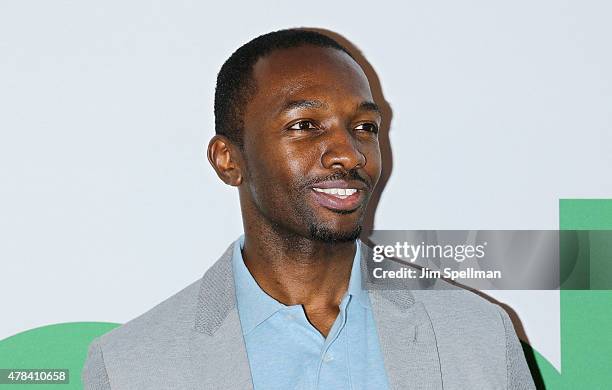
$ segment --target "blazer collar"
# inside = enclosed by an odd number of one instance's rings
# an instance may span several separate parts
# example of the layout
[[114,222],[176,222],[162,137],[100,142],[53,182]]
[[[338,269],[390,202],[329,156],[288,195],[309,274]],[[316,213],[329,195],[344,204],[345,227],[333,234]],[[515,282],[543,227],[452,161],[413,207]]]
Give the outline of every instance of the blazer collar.
[[212,336],[216,332],[232,310],[236,308],[236,299],[233,274],[232,270],[231,259],[235,243],[234,241],[226,250],[223,254],[203,276],[201,282],[195,315],[195,329],[199,332]]

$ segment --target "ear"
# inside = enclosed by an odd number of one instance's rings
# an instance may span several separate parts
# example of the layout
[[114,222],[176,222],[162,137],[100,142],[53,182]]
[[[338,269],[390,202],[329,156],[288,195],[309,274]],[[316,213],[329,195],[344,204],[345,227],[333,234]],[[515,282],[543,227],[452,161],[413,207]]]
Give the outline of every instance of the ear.
[[236,146],[226,137],[221,135],[215,135],[209,143],[207,151],[207,158],[221,180],[225,183],[232,186],[238,186],[242,183],[243,177],[243,171],[240,163],[241,159],[240,153]]

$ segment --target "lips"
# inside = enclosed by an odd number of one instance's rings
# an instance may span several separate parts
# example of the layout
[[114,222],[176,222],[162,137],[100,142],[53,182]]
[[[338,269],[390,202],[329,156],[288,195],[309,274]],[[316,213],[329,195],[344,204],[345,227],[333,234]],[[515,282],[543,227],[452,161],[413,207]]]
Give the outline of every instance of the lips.
[[330,181],[319,183],[311,187],[312,193],[315,200],[318,204],[326,208],[336,211],[348,212],[356,210],[361,204],[364,198],[367,187],[362,182],[356,181],[344,181],[338,180],[336,181]]

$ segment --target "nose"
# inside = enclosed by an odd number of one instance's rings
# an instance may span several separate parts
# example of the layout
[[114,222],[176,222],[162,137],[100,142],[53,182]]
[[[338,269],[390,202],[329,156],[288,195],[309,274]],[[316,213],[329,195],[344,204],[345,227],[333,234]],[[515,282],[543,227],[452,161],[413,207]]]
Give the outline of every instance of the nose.
[[350,129],[338,128],[329,133],[329,137],[326,141],[326,145],[325,150],[322,156],[322,165],[328,169],[342,169],[347,171],[352,169],[363,168],[366,163],[366,158],[360,149],[359,141],[355,139]]

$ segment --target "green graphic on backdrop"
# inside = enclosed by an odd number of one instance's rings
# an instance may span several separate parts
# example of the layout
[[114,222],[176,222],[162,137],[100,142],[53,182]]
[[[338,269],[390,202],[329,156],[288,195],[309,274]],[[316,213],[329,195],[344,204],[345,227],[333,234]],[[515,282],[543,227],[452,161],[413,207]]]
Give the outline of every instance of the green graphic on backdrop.
[[28,389],[37,390],[50,389],[65,390],[70,389],[78,390],[82,389],[80,375],[87,352],[89,343],[96,337],[109,331],[119,324],[90,322],[77,322],[45,326],[20,333],[0,341],[0,368],[41,368],[70,369],[70,383],[66,385],[26,384],[20,384],[0,385],[1,389],[23,390]]
[[[557,388],[602,388],[610,388],[612,380],[612,291],[561,291],[561,340],[562,374],[551,377],[548,383]],[[592,200],[582,199],[574,200],[560,200],[560,229],[612,229],[612,199],[602,199]],[[601,275],[609,272],[611,259],[596,254],[609,254],[609,242],[600,239],[595,235],[590,243],[591,257],[590,282],[596,284]]]
[[[540,373],[535,372],[537,381],[541,388],[552,389],[604,389],[612,387],[612,291],[598,290],[575,291],[563,289],[560,293],[561,319],[561,374],[544,358],[536,352],[535,357]],[[560,230],[612,230],[612,199],[562,199],[559,204]],[[587,273],[591,283],[595,288],[603,276],[608,276],[612,259],[603,255],[611,253],[609,240],[604,240],[605,234],[600,236],[595,233],[590,233],[590,268]]]
[[[561,307],[561,343],[562,375],[543,357],[529,346],[524,346],[538,387],[549,389],[603,389],[612,387],[612,291],[570,291],[560,291]],[[80,375],[89,344],[94,338],[114,328],[119,324],[83,322],[52,325],[27,331],[0,341],[0,368],[70,368],[70,385],[0,385],[1,389],[82,389]],[[560,200],[560,229],[571,230],[612,230],[612,200],[568,200]],[[589,276],[594,284],[610,270],[609,259],[592,255],[598,253],[611,253],[609,240],[599,240],[595,233],[590,241],[591,257]]]

